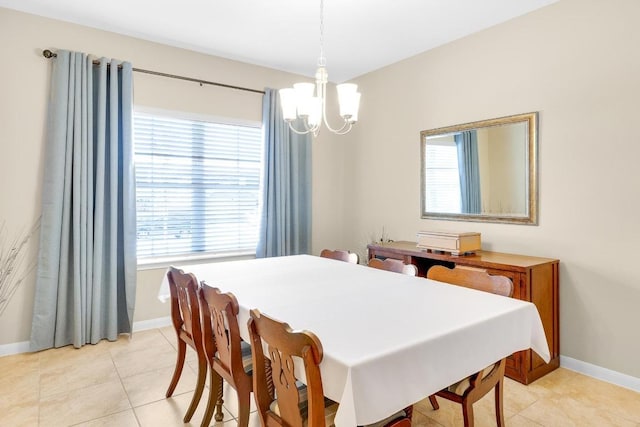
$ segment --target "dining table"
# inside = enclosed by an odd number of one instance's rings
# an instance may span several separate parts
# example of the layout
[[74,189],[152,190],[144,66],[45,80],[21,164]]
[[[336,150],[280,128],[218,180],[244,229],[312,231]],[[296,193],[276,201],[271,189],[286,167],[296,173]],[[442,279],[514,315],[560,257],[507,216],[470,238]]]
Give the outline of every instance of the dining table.
[[[546,361],[550,359],[549,348],[541,320],[535,305],[528,302],[431,280],[311,255],[295,255],[278,257],[181,265],[181,269],[194,275],[205,286],[212,286],[234,294],[239,304],[238,320],[242,339],[249,341],[247,323],[254,308],[269,316],[288,323],[294,330],[310,330],[321,340],[324,356],[320,366],[325,396],[340,403],[335,418],[335,427],[351,427],[372,424],[393,414],[517,351],[531,348]],[[170,298],[166,274],[157,296],[162,300]]]

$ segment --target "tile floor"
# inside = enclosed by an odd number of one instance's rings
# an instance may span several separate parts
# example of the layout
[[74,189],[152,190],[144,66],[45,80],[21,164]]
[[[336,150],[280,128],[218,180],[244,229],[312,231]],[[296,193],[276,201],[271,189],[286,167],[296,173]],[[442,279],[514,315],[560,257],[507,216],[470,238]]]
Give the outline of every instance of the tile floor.
[[[103,342],[77,350],[69,347],[0,358],[0,426],[83,426],[87,427],[182,426],[182,417],[189,403],[196,376],[195,354],[191,351],[182,377],[172,398],[165,399],[164,395],[172,374],[176,356],[174,332],[171,327],[134,333],[131,339],[123,337],[116,342]],[[504,406],[506,426],[556,426],[560,427],[607,426],[621,426],[640,427],[640,394],[560,368],[526,387],[507,378]],[[441,409],[433,412],[427,400],[415,405],[413,426],[462,426],[460,405],[439,399]],[[493,394],[474,404],[476,426],[495,426]],[[225,393],[225,419],[214,426],[235,426],[234,391],[227,389]],[[204,398],[189,425],[199,426],[205,405]],[[255,411],[249,420],[252,427],[260,425]]]

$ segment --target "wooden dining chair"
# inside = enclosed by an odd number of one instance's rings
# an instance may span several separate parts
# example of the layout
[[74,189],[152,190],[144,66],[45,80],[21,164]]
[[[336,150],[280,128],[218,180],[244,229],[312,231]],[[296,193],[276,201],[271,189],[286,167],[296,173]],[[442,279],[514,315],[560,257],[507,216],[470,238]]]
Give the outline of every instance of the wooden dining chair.
[[191,402],[183,420],[186,424],[190,421],[197,407],[204,389],[206,379],[207,365],[202,338],[199,303],[197,294],[199,286],[196,277],[192,274],[188,274],[179,269],[170,266],[167,274],[171,299],[171,316],[177,339],[177,359],[173,376],[165,397],[171,397],[180,378],[184,366],[187,345],[195,350],[198,358],[198,374],[197,381]]
[[216,412],[215,421],[223,421],[222,405],[223,401],[222,395],[223,381],[227,381],[236,391],[238,399],[238,426],[247,427],[249,420],[252,383],[251,346],[241,339],[237,319],[239,307],[235,296],[231,293],[222,293],[219,289],[207,286],[204,282],[199,291],[199,296],[202,310],[203,336],[204,347],[207,361],[209,366],[210,380],[209,397],[201,427],[208,427],[215,408]]
[[[287,323],[280,322],[255,310],[251,310],[248,326],[251,340],[253,364],[254,368],[253,381],[254,396],[257,404],[261,426],[314,427],[328,427],[334,425],[333,421],[339,404],[324,396],[321,375],[319,365],[323,358],[322,344],[316,335],[309,331],[293,331]],[[379,427],[411,427],[411,407],[408,412],[402,411],[372,426]],[[302,359],[306,381],[306,387],[295,377],[293,357]],[[263,342],[267,344],[269,363],[265,363]]]
[[[474,427],[473,404],[493,389],[495,393],[495,406],[497,427],[505,426],[503,410],[504,378],[506,359],[502,359],[482,370],[444,389],[429,397],[430,403],[435,411],[439,408],[435,395],[461,404],[463,409],[464,427]],[[471,288],[509,297],[513,295],[513,283],[507,276],[493,276],[482,270],[459,267],[452,269],[442,266],[432,266],[427,273],[427,278],[455,285]]]
[[404,264],[404,262],[400,260],[388,258],[382,260],[378,258],[373,258],[368,261],[368,266],[371,267],[388,271],[400,273],[412,276],[416,276],[418,271],[416,266],[412,264]]
[[359,257],[356,253],[352,253],[348,251],[340,250],[336,250],[322,249],[320,256],[325,258],[329,258],[338,260],[352,263],[357,264],[359,263]]

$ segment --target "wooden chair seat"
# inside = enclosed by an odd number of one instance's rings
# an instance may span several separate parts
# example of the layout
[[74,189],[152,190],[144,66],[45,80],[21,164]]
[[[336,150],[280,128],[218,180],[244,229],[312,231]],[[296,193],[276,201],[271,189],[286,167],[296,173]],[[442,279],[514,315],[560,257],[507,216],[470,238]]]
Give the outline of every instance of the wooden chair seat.
[[253,369],[251,352],[251,348],[250,344],[244,341],[241,341],[241,349],[242,365],[245,372],[249,375],[252,373]]
[[[473,376],[469,376],[449,386],[445,390],[451,393],[455,394],[459,396],[463,396],[466,391],[470,388]],[[499,367],[499,363],[495,363],[485,368],[482,372],[482,379],[487,379],[493,371]]]

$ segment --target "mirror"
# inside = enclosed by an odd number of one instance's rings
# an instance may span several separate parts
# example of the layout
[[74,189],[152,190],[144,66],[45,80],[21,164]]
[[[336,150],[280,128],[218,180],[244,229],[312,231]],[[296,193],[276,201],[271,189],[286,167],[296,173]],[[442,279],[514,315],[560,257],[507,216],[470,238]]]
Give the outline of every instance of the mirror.
[[427,219],[462,220],[537,225],[537,112],[506,117],[422,131],[421,136],[421,217]]

